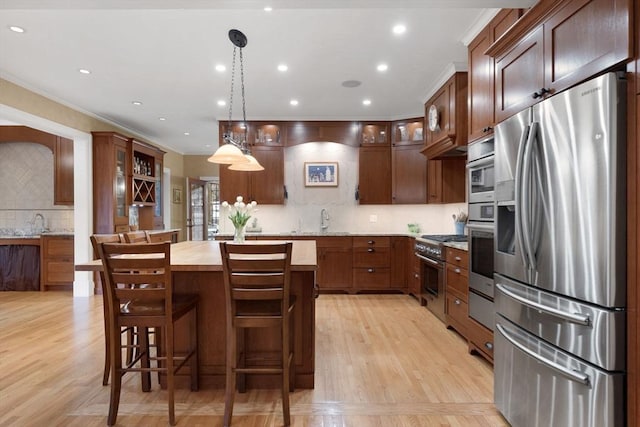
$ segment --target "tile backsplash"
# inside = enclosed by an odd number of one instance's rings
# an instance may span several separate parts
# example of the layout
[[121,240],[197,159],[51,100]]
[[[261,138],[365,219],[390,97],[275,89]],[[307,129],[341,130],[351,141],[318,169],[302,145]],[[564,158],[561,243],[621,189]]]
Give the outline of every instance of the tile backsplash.
[[34,143],[12,142],[0,144],[0,228],[32,231],[33,226],[40,227],[40,220],[33,222],[37,213],[42,214],[45,219],[45,227],[55,231],[73,231],[74,221],[74,213],[73,206],[57,206],[53,205],[54,191],[54,164],[53,153],[47,147]]

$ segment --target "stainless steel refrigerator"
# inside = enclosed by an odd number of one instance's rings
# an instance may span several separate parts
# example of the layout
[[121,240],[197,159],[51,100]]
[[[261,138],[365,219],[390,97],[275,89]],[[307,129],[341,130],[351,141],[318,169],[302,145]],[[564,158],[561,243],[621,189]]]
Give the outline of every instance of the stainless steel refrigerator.
[[623,75],[609,73],[551,97],[497,125],[495,132],[495,174],[496,220],[494,268],[496,323],[494,342],[494,394],[496,406],[514,427],[541,426],[625,426],[625,257],[625,121],[626,87]]

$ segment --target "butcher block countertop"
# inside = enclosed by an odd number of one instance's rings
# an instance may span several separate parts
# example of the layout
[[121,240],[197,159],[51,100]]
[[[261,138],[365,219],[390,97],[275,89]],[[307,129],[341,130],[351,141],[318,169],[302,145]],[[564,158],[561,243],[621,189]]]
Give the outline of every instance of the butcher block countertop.
[[[173,271],[222,271],[222,266],[219,245],[220,241],[185,241],[176,243],[171,246],[171,263]],[[292,271],[314,271],[317,267],[317,258],[315,241],[309,240],[293,240],[292,255]],[[76,265],[75,267],[76,271],[100,271],[102,267],[100,260],[95,260],[90,262]],[[275,241],[261,240],[247,242],[243,244],[281,243],[283,241]]]

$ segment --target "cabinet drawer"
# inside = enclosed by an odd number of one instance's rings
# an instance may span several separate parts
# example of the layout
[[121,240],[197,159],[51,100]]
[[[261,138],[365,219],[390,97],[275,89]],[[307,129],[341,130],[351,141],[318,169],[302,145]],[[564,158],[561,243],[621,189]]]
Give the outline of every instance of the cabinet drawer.
[[447,323],[454,327],[460,334],[466,337],[468,334],[467,330],[468,328],[468,305],[466,302],[452,294],[447,294],[446,298],[445,309]]
[[354,247],[353,252],[353,266],[365,268],[374,267],[390,267],[390,251],[388,247],[381,247],[383,248],[375,247],[366,248],[360,247]]
[[468,269],[468,252],[463,250],[459,249],[448,247],[446,249],[446,262],[449,264],[455,265],[464,269]]
[[74,280],[74,266],[72,260],[64,260],[60,261],[50,261],[46,263],[44,267],[45,269],[46,285],[54,284],[72,284]]
[[468,272],[466,269],[460,268],[456,266],[447,264],[446,269],[446,281],[447,291],[453,289],[462,296],[465,301],[467,301],[468,289]]
[[353,238],[353,244],[354,248],[357,247],[367,248],[370,247],[390,247],[390,237],[386,236],[357,236]]
[[54,257],[62,257],[73,258],[74,250],[74,242],[73,237],[43,237],[43,254],[45,258]]
[[493,361],[493,332],[471,318],[468,318],[468,338],[473,347]]
[[[321,237],[309,238],[316,240],[316,245],[318,248],[325,247],[336,247],[334,248],[351,247],[352,245],[352,237],[344,237],[328,236],[326,237]],[[306,237],[302,239],[307,240]]]
[[389,268],[355,268],[353,271],[354,286],[358,289],[371,289],[388,288],[390,285],[390,272]]

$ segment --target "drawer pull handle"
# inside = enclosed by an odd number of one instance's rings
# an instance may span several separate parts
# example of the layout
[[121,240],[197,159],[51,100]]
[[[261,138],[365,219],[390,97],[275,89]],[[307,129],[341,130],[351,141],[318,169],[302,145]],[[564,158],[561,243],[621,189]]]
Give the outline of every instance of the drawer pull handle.
[[374,240],[370,240],[366,243],[371,244],[375,244],[375,241]]
[[456,256],[455,259],[457,261],[461,261],[461,257],[460,256]]
[[374,268],[370,268],[366,271],[368,271],[368,273],[372,273],[376,270],[372,269]]
[[418,276],[420,275],[416,274],[413,276],[417,279],[420,277]]
[[492,350],[493,348],[493,344],[490,342],[485,342],[484,345],[488,350]]
[[453,270],[455,271],[454,272],[458,274],[462,273],[460,272],[462,271],[458,268],[457,268]]
[[455,305],[460,305],[461,303],[462,302],[458,299],[455,300]]
[[375,252],[375,249],[371,248],[369,248],[368,247],[367,252],[371,253]]

